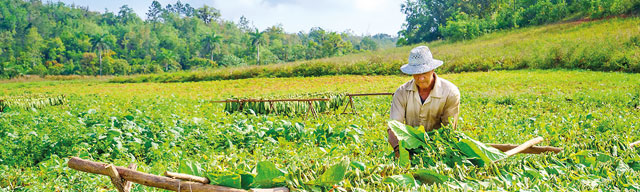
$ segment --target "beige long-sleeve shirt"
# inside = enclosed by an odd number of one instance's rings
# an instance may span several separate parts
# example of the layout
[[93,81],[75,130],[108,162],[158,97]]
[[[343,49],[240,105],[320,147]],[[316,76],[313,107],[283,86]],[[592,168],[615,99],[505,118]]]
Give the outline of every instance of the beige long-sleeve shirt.
[[416,127],[422,125],[426,131],[430,131],[448,125],[450,121],[453,121],[453,126],[456,127],[459,110],[460,93],[457,87],[447,80],[440,78],[436,76],[435,83],[433,89],[423,104],[419,96],[418,88],[415,84],[413,79],[399,87],[394,94],[392,102],[390,115],[392,119],[402,122],[408,125]]

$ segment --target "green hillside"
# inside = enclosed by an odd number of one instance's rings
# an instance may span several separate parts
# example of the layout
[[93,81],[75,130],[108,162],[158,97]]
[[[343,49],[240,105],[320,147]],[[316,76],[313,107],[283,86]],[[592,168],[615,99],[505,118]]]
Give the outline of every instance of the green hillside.
[[[488,34],[473,40],[455,42],[439,41],[427,43],[436,58],[442,60],[446,63],[436,71],[440,73],[475,71],[506,70],[521,69],[551,69],[555,68],[574,69],[583,69],[601,71],[640,72],[640,23],[640,17],[628,17],[591,21],[579,21],[524,28]],[[409,50],[418,45],[413,45],[384,50],[338,57],[261,66],[234,67],[212,70],[118,77],[110,81],[119,83],[132,82],[177,82],[251,78],[252,77],[283,77],[337,75],[346,74],[369,75],[400,75],[399,67],[406,63]]]

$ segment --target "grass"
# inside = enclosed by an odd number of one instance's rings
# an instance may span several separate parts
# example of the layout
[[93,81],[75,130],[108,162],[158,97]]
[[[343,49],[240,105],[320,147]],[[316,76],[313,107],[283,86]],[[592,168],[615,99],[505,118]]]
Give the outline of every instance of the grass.
[[[444,60],[445,64],[437,71],[441,73],[524,69],[583,69],[601,71],[640,72],[640,17],[626,17],[584,22],[580,21],[524,28],[488,34],[469,41],[453,42],[439,41],[427,43],[436,59]],[[120,83],[143,82],[182,82],[239,79],[259,77],[292,77],[338,75],[400,75],[399,67],[406,63],[409,50],[418,45],[414,45],[339,57],[260,66],[233,67],[204,71],[183,72],[128,76],[113,78],[110,82]]]
[[[355,115],[320,114],[319,118],[291,117],[268,115],[227,114],[222,111],[223,106],[206,101],[224,99],[231,95],[252,97],[285,95],[315,92],[347,92],[351,93],[392,92],[403,83],[409,80],[409,76],[376,76],[341,75],[316,77],[261,78],[201,82],[116,84],[95,80],[51,81],[0,84],[0,96],[27,94],[66,94],[69,104],[32,110],[12,109],[0,115],[0,189],[19,191],[73,191],[114,190],[107,177],[84,173],[69,169],[65,163],[71,155],[122,166],[135,161],[141,171],[159,175],[165,171],[175,171],[182,162],[201,162],[207,171],[222,170],[241,170],[250,172],[258,161],[267,160],[290,172],[311,175],[318,174],[342,158],[366,164],[366,171],[349,177],[340,186],[346,190],[385,191],[411,190],[409,187],[382,182],[382,178],[392,175],[411,173],[414,168],[398,167],[388,155],[392,150],[386,142],[386,124],[391,97],[387,96],[365,97],[356,98],[355,103],[359,113]],[[499,168],[513,172],[513,183],[504,182],[498,177],[492,177],[491,170],[469,166],[430,168],[478,190],[599,190],[635,190],[639,185],[640,157],[639,149],[615,148],[617,143],[627,144],[640,139],[640,74],[575,70],[516,70],[512,71],[469,72],[440,75],[458,86],[462,94],[459,130],[480,141],[488,143],[520,143],[540,135],[546,139],[541,145],[564,147],[565,151],[559,154],[533,155],[518,155],[496,164]],[[550,172],[542,177],[529,177],[524,170],[545,170],[545,162],[570,161],[582,150],[591,150],[613,156],[630,165],[632,171],[616,172],[619,161],[604,162],[585,166],[569,166],[561,169],[567,174],[554,174]],[[454,183],[419,186],[416,190],[456,190]],[[133,191],[152,191],[157,190],[136,184]],[[285,132],[301,126],[301,133]],[[363,132],[359,135],[351,131],[355,127]],[[340,133],[348,133],[357,137],[342,137]],[[269,131],[259,136],[262,129]],[[481,186],[476,182],[487,182]]]

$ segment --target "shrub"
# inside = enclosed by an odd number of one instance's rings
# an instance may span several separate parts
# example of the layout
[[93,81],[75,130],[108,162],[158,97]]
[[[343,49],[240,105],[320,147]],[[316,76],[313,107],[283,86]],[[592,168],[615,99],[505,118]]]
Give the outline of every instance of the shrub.
[[196,57],[192,57],[186,64],[186,68],[189,69],[207,68],[211,68],[216,67],[218,66],[216,62],[209,59]]
[[220,65],[229,67],[230,66],[244,66],[246,65],[245,61],[238,57],[234,55],[230,54],[227,54],[223,55],[219,62]]
[[455,41],[474,38],[481,35],[480,20],[472,17],[464,13],[457,13],[454,17],[447,20],[447,25],[443,27],[441,25],[441,32],[444,38],[450,40]]

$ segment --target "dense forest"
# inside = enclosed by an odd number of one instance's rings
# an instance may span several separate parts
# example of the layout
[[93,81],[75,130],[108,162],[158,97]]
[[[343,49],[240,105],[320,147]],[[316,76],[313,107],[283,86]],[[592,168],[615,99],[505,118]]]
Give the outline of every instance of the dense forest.
[[481,35],[501,30],[553,23],[561,21],[570,21],[584,19],[597,19],[612,16],[640,13],[640,0],[496,0],[406,0],[401,7],[407,18],[399,35],[398,45],[406,45],[443,39],[453,41],[472,39]]
[[394,46],[397,38],[386,34],[380,34],[365,36],[356,35],[351,32],[334,32],[315,27],[306,32],[286,33],[280,24],[261,30],[253,26],[247,18],[241,17],[237,22],[220,19],[221,14],[216,8],[208,6],[196,8],[178,1],[174,4],[161,5],[158,1],[153,1],[143,19],[126,5],[121,6],[117,12],[92,12],[89,8],[57,2],[44,3],[39,0],[0,0],[0,77],[9,78],[26,74],[49,75],[117,75],[138,74],[245,65],[258,65],[330,57]]

